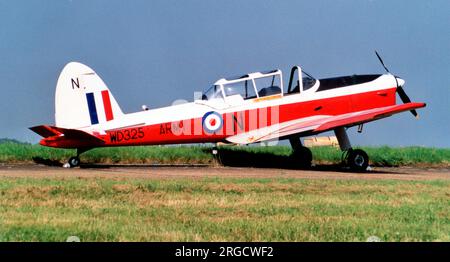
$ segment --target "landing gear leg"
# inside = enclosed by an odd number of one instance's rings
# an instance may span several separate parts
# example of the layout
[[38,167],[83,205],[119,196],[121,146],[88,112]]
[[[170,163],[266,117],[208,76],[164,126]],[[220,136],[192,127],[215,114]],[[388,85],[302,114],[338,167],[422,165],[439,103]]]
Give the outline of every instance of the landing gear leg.
[[291,157],[296,166],[301,167],[299,168],[307,169],[311,167],[312,159],[312,154],[309,148],[303,146],[301,142],[300,137],[295,136],[290,138],[289,141],[293,150]]
[[77,151],[77,155],[70,158],[69,157],[68,164],[70,168],[78,167],[79,166],[81,162],[79,156],[83,153],[91,149],[89,148],[78,148]]
[[214,160],[215,160],[214,163],[219,166],[223,166],[223,165],[220,154],[218,147],[218,144],[216,144],[212,147],[211,152],[212,155]]
[[334,130],[334,131],[339,143],[340,149],[345,153],[345,157],[344,162],[351,170],[358,172],[363,172],[367,169],[369,162],[369,158],[366,152],[360,149],[352,149],[348,136],[344,127],[340,127]]

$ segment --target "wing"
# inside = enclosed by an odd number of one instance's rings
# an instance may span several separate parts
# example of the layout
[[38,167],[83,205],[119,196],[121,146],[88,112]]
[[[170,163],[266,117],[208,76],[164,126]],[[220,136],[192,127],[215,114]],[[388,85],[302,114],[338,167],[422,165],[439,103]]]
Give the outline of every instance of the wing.
[[391,115],[410,110],[425,107],[426,103],[405,103],[407,104],[396,105],[373,109],[355,112],[334,116],[321,115],[298,119],[270,126],[228,137],[226,140],[232,143],[241,144],[245,144],[270,140],[295,134],[307,133],[312,135],[331,130],[335,128],[344,126],[349,127],[372,121],[391,116]]

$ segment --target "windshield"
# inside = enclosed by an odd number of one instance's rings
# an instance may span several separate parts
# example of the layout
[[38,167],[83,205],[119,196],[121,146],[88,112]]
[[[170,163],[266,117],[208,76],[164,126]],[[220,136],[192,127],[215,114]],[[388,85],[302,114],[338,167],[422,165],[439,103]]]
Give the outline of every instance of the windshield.
[[225,95],[228,96],[236,95],[240,95],[245,99],[255,98],[257,96],[256,95],[252,80],[244,80],[242,81],[226,84],[224,86]]
[[303,91],[304,91],[313,87],[316,82],[316,79],[304,71],[302,69],[302,75]]
[[212,85],[208,90],[204,92],[202,96],[202,100],[209,100],[214,99],[223,98],[223,97],[220,86],[218,85]]

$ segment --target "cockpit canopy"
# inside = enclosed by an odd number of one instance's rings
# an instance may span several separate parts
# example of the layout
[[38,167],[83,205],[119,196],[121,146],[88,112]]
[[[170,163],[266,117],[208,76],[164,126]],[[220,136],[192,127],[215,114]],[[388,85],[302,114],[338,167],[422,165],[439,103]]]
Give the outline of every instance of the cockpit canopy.
[[283,89],[282,73],[279,69],[267,72],[257,72],[245,75],[240,77],[227,79],[223,78],[219,80],[211,87],[204,92],[202,96],[202,100],[222,99],[225,97],[241,96],[243,100],[275,95],[282,95]]
[[223,99],[223,94],[222,89],[220,85],[213,85],[205,91],[202,95],[202,100],[211,100],[216,99],[218,98]]
[[357,75],[345,76],[323,79],[317,79],[307,73],[298,66],[294,66],[291,70],[287,90],[284,91],[283,84],[283,78],[281,70],[276,70],[265,72],[258,72],[252,73],[238,77],[227,78],[223,78],[219,80],[202,95],[202,100],[208,101],[218,99],[224,101],[228,104],[238,104],[244,100],[253,99],[269,96],[283,96],[301,94],[305,94],[330,90],[338,88],[366,83],[374,80],[382,75]]

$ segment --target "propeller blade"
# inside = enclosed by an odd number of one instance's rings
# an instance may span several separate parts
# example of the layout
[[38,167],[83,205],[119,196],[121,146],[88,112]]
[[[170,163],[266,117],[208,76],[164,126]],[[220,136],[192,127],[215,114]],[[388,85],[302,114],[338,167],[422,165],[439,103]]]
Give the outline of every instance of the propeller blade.
[[380,62],[386,71],[386,72],[390,73],[390,72],[386,66],[385,65],[381,57],[375,49],[376,56],[378,57],[378,58]]
[[[402,87],[398,83],[397,77],[395,75],[394,78],[396,82],[396,86],[397,86],[396,90],[400,97],[403,103],[410,103],[411,101]],[[381,57],[375,49],[376,56],[378,57],[378,58],[380,62],[386,71],[386,72],[390,74],[390,72],[386,66],[385,65]],[[414,109],[409,111],[416,117],[417,118],[418,118],[418,114],[416,110]]]
[[[403,103],[410,103],[411,101],[402,87],[403,86],[397,86],[397,92],[399,95]],[[417,118],[418,118],[418,114],[416,110],[412,109],[414,110],[410,110],[411,113]]]
[[400,97],[404,104],[405,103],[409,103],[411,102],[410,98],[409,98],[404,90],[401,86],[398,86],[397,89],[397,91]]

